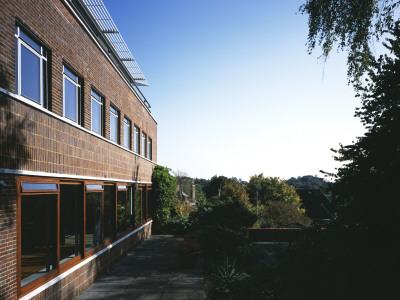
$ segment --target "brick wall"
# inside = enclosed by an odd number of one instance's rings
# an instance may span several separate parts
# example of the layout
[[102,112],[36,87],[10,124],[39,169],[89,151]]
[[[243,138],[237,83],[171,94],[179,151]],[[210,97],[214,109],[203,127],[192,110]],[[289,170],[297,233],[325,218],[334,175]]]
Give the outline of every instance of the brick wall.
[[4,181],[7,185],[6,189],[6,193],[0,192],[0,299],[15,299],[17,296],[17,234],[16,203],[17,196],[16,193],[16,183],[15,176],[0,174],[0,181]]
[[[105,138],[109,139],[109,108],[111,102],[121,111],[120,120],[120,141],[123,142],[123,119],[125,115],[132,120],[132,147],[133,145],[133,123],[153,139],[153,161],[157,162],[157,124],[96,44],[67,8],[62,0],[42,0],[38,1],[22,0],[10,1],[0,0],[2,10],[0,14],[0,65],[3,70],[2,86],[6,86],[10,92],[15,92],[15,73],[14,69],[15,59],[15,20],[19,20],[51,49],[50,96],[50,111],[62,117],[62,97],[63,93],[62,74],[63,61],[67,63],[83,78],[83,109],[82,126],[90,131],[91,125],[91,92],[92,86],[105,96]],[[1,106],[1,128],[19,126],[15,131],[16,135],[23,143],[16,143],[25,147],[15,151],[14,159],[26,170],[62,173],[115,178],[149,181],[153,164],[143,159],[61,121],[38,110],[12,100],[8,107]],[[2,150],[0,168],[10,168],[10,163]],[[11,113],[14,123],[5,117]],[[11,143],[4,143],[8,148]]]

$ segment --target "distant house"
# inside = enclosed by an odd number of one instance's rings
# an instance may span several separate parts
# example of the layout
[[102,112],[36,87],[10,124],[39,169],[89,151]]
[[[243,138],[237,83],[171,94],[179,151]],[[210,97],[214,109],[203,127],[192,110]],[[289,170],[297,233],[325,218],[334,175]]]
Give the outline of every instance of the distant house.
[[0,299],[73,299],[131,248],[151,234],[151,174],[157,160],[157,124],[150,111],[150,105],[138,87],[148,84],[146,80],[101,0],[0,0],[0,176]]
[[297,189],[296,191],[299,195],[302,201],[302,206],[306,211],[307,216],[315,221],[320,222],[327,222],[333,219],[333,209],[332,204],[328,198],[320,190],[302,189]]

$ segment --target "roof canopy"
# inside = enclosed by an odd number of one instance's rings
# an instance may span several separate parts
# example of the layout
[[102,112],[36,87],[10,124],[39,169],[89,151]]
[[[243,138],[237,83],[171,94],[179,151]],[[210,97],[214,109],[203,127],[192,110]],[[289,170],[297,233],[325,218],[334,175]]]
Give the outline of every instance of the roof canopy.
[[132,54],[123,39],[102,0],[82,0],[81,2],[83,3],[102,32],[109,42],[119,59],[126,68],[132,77],[135,82],[137,86],[147,86],[149,85]]

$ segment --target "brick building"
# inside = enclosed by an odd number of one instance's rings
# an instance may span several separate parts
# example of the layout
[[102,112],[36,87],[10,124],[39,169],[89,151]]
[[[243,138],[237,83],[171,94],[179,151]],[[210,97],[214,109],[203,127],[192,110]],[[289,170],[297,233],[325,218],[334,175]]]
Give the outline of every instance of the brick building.
[[106,270],[131,248],[149,235],[151,230],[150,199],[152,170],[157,160],[157,124],[150,112],[150,106],[138,87],[147,83],[101,0],[0,0],[0,299],[73,299],[90,285],[98,275]]

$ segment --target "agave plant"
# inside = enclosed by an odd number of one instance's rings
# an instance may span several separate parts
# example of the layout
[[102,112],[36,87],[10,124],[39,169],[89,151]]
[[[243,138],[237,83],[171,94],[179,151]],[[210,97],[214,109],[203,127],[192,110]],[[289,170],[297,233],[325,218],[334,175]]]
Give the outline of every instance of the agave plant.
[[237,265],[237,259],[231,260],[227,257],[224,261],[216,270],[212,276],[217,286],[221,288],[222,287],[229,289],[234,286],[238,283],[251,277],[248,274],[240,271]]

